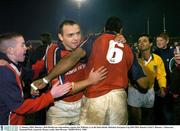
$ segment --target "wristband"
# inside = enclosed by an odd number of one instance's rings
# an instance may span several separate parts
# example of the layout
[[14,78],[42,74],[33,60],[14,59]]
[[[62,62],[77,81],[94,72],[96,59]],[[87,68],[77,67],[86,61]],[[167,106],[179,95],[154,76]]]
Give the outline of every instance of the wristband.
[[32,82],[31,84],[31,88],[34,90],[38,90],[38,89]]
[[49,83],[47,79],[45,79],[45,77],[42,79],[44,83],[48,84]]

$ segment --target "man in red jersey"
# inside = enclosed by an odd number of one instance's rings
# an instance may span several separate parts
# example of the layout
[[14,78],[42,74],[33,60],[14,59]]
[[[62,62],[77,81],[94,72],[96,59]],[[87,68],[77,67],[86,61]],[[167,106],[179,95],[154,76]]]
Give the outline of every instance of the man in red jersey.
[[[57,81],[60,81],[60,83],[68,82],[68,81],[72,82],[72,91],[71,95],[67,96],[65,96],[62,98],[55,101],[54,105],[49,108],[47,112],[46,123],[46,124],[59,125],[78,124],[80,111],[81,107],[81,99],[83,95],[83,92],[75,93],[74,92],[77,88],[80,90],[92,84],[95,84],[101,80],[105,78],[103,74],[100,72],[106,71],[106,69],[100,68],[95,71],[93,70],[90,71],[88,76],[84,78],[84,70],[86,66],[86,64],[82,63],[80,59],[80,62],[78,63],[70,70],[52,80],[52,84]],[[81,32],[79,24],[71,20],[65,20],[60,24],[58,32],[59,41],[56,43],[52,43],[47,50],[46,55],[47,68],[48,73],[51,71],[56,64],[56,62],[60,61],[63,58],[71,54],[75,49],[79,47],[81,40]]]
[[86,96],[84,100],[85,102],[80,116],[80,120],[79,124],[84,125],[104,125],[102,124],[110,125],[114,125],[127,124],[128,120],[127,103],[127,95],[125,90],[128,85],[128,72],[133,62],[133,54],[131,48],[126,44],[119,43],[114,41],[116,34],[122,32],[122,23],[118,17],[110,17],[107,21],[105,27],[105,32],[96,38],[95,42],[93,44],[92,50],[87,65],[86,73],[88,74],[93,66],[96,69],[100,67],[101,65],[105,66],[108,70],[108,75],[106,79],[96,85],[89,86],[86,90],[84,94]]

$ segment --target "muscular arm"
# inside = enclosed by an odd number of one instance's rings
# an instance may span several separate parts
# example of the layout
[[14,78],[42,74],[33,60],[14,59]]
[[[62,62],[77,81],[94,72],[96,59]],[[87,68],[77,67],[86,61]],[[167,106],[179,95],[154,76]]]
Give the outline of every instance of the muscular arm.
[[[74,52],[72,52],[70,56],[65,57],[58,62],[57,64],[52,70],[46,77],[44,77],[47,81],[47,82],[51,81],[51,80],[59,75],[64,73],[70,69],[79,61],[81,57],[84,57],[86,53],[91,52],[86,50],[86,52],[82,49],[86,48],[84,47],[76,49]],[[31,86],[32,87],[34,86],[36,88],[32,88],[38,90],[37,89],[37,88],[40,89],[44,88],[47,84],[48,83],[43,82],[43,80],[41,79],[39,80],[38,80],[32,83]],[[124,37],[122,35],[115,37],[116,41],[119,41],[123,43],[126,41]],[[86,49],[91,49],[91,46],[94,41],[95,37],[92,41],[90,40],[85,44],[88,48]]]
[[[80,58],[84,57],[86,53],[85,52],[82,48],[78,48],[69,55],[60,60],[54,67],[48,75],[43,78],[46,80],[48,81],[46,82],[50,82],[51,80],[59,75],[64,73],[72,68],[80,59]],[[44,87],[48,84],[46,83],[41,79],[34,81],[33,84],[35,86],[39,89],[45,88]],[[32,84],[31,85],[32,87]]]
[[49,81],[51,81],[51,80],[59,75],[64,73],[71,69],[80,59],[81,58],[84,56],[85,56],[85,52],[82,48],[78,48],[69,55],[60,60],[57,64],[45,78]]

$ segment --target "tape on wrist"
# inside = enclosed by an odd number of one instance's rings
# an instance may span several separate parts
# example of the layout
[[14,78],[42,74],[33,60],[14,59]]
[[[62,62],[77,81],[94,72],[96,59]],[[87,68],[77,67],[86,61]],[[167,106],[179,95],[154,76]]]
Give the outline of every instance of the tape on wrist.
[[38,90],[38,89],[32,82],[31,84],[31,88],[34,90]]
[[49,83],[47,79],[44,78],[42,79],[44,83],[48,84]]

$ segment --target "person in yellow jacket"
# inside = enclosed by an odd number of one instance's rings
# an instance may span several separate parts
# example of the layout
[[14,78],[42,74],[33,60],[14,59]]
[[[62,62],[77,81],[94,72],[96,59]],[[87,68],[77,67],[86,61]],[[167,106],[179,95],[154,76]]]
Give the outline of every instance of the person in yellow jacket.
[[140,93],[137,89],[133,87],[129,87],[128,92],[128,104],[130,107],[130,117],[132,117],[133,122],[129,124],[143,124],[145,125],[154,124],[153,121],[153,109],[155,98],[154,86],[155,78],[159,81],[158,82],[160,89],[159,94],[162,98],[163,97],[165,96],[166,80],[166,73],[164,64],[162,59],[158,55],[151,53],[152,41],[152,40],[149,35],[144,34],[140,36],[138,40],[138,48],[140,52],[140,54],[138,60],[144,71],[149,81],[149,88],[147,92],[148,93]]

